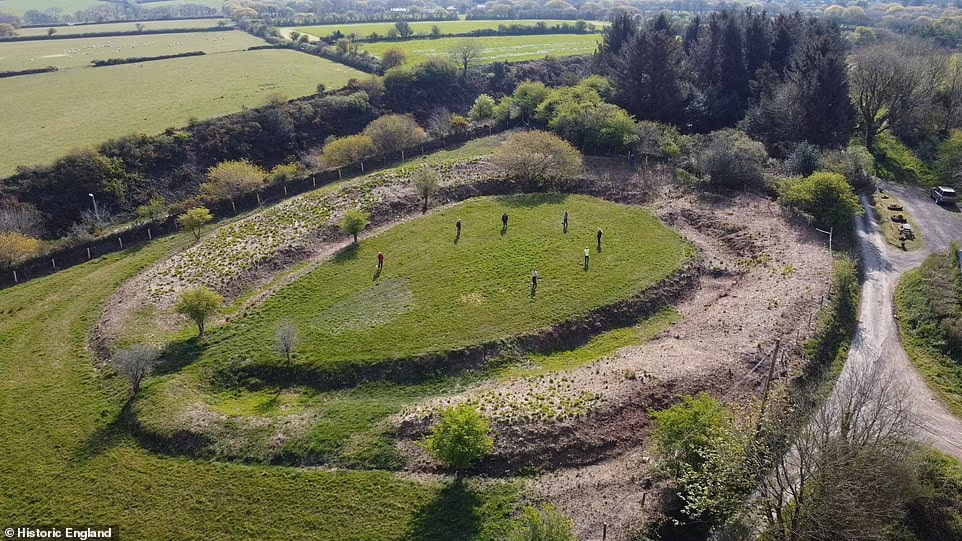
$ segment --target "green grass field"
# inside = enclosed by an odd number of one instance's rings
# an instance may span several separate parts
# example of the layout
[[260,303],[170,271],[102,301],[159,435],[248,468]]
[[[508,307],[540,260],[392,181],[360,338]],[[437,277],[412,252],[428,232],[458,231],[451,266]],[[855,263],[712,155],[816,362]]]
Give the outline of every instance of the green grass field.
[[[688,252],[685,243],[642,210],[581,196],[538,195],[475,199],[399,226],[346,251],[274,295],[266,304],[213,331],[198,349],[192,329],[172,337],[171,363],[192,362],[186,368],[154,379],[131,407],[140,429],[162,441],[175,442],[178,434],[196,433],[209,443],[194,451],[204,457],[255,462],[320,463],[342,467],[394,469],[403,465],[388,418],[429,398],[461,391],[492,380],[539,376],[583,366],[626,346],[640,344],[670,326],[680,316],[668,309],[636,325],[604,333],[575,349],[529,355],[523,362],[443,377],[429,376],[417,383],[371,382],[348,389],[325,391],[301,385],[282,387],[234,382],[232,361],[276,365],[275,370],[286,370],[273,348],[272,336],[278,320],[289,317],[298,324],[303,341],[295,353],[295,363],[338,367],[430,351],[443,351],[475,343],[514,336],[615,301],[647,287],[676,268]],[[572,416],[583,410],[585,398],[558,396],[549,409],[503,397],[486,397],[498,403],[492,408],[534,415]],[[379,275],[373,263],[379,250],[386,254],[386,266]],[[600,253],[593,241],[598,226],[607,231]],[[591,244],[592,267],[584,271],[582,249]],[[567,235],[561,230],[560,217],[568,209],[572,225]],[[500,235],[500,215],[507,210],[511,219],[507,233]],[[463,236],[454,243],[453,224],[459,217],[464,223]],[[539,289],[531,292],[530,269],[539,269]]]
[[203,51],[209,54],[243,50],[253,46],[263,45],[265,41],[238,30],[229,32],[203,33],[176,33],[157,35],[131,36],[0,43],[0,71],[13,71],[54,66],[64,69],[91,66],[91,61],[118,58],[160,56],[195,51]]
[[69,70],[61,72],[0,79],[0,110],[4,111],[4,129],[0,137],[0,176],[12,175],[16,166],[51,162],[72,149],[96,145],[110,138],[136,132],[157,133],[169,127],[185,125],[191,117],[203,119],[235,112],[244,107],[261,106],[269,93],[279,92],[291,98],[313,93],[320,81],[331,89],[342,86],[349,78],[362,78],[364,74],[340,64],[294,51],[262,50],[229,53],[99,68]]
[[[71,13],[104,4],[95,0],[0,0],[0,11],[21,15],[28,10],[36,10],[43,11],[53,8],[59,9],[66,13]],[[189,3],[203,5],[220,10],[222,6],[222,0],[170,0],[158,2],[151,2],[145,5],[149,7],[157,7]]]
[[[226,22],[229,26],[233,26],[233,22],[228,19],[212,18],[210,19],[195,19],[152,21],[141,22],[146,30],[176,30],[215,27],[222,21]],[[68,35],[105,32],[134,32],[138,30],[135,22],[117,22],[119,23],[87,24],[68,26],[56,26],[56,35]],[[30,27],[17,29],[17,36],[47,36],[48,27]]]
[[[260,308],[210,334],[202,359],[220,362],[240,356],[260,363],[277,364],[271,340],[277,321],[290,317],[300,326],[303,342],[295,361],[321,367],[378,361],[424,353],[442,351],[512,336],[557,322],[627,297],[667,277],[681,265],[688,253],[686,242],[645,211],[583,196],[544,195],[478,199],[436,212],[353,246],[272,297]],[[589,271],[582,270],[582,249],[590,245],[592,262]],[[563,235],[560,222],[565,209],[571,214],[571,230]],[[541,278],[535,295],[530,290],[531,270],[538,269]],[[386,261],[383,273],[375,274],[376,253],[384,252]],[[509,230],[502,236],[500,217],[504,211],[511,215]],[[599,228],[606,230],[601,252],[595,247],[595,232]],[[462,218],[465,232],[455,243],[454,222]]]
[[[549,26],[559,25],[563,23],[572,25],[576,22],[571,20],[533,19],[523,20],[473,20],[410,22],[410,26],[416,35],[426,35],[430,34],[432,27],[437,25],[442,33],[448,34],[455,33],[464,33],[484,29],[496,29],[501,25],[509,26],[513,24],[532,26],[539,22],[543,22]],[[390,29],[395,27],[394,23],[347,23],[291,28],[293,30],[320,38],[324,38],[338,31],[345,35],[353,33],[360,37],[366,37],[375,32],[384,37]],[[600,29],[606,22],[590,21],[589,23]]]
[[[520,61],[541,58],[548,56],[561,56],[589,54],[595,51],[600,38],[597,34],[550,34],[546,35],[504,36],[474,38],[482,44],[483,49],[479,59],[483,62],[508,61]],[[462,38],[443,38],[434,40],[418,40],[395,42],[362,43],[362,48],[379,57],[387,48],[399,47],[407,54],[407,62],[420,62],[432,56],[446,57],[450,48]]]
[[127,397],[127,386],[115,379],[103,380],[86,347],[86,339],[111,292],[146,266],[186,246],[191,240],[183,236],[164,239],[148,246],[103,258],[0,293],[0,487],[0,516],[9,524],[95,524],[116,526],[125,540],[183,539],[188,540],[283,539],[395,540],[502,539],[518,492],[510,485],[443,484],[405,480],[384,472],[343,472],[203,462],[160,456],[142,450],[118,422]]

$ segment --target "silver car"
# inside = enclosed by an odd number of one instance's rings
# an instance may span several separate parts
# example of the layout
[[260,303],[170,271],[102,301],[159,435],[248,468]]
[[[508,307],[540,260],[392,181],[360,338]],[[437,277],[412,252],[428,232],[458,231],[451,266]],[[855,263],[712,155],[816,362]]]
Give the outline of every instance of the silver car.
[[943,186],[939,186],[932,189],[930,195],[937,204],[955,204],[957,200],[957,192],[952,188]]

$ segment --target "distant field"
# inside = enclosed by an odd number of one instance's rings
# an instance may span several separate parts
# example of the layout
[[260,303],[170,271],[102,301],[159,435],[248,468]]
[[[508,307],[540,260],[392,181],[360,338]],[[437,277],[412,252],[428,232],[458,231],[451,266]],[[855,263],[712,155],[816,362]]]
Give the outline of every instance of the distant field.
[[[57,35],[68,35],[105,32],[133,32],[137,30],[135,22],[122,22],[118,23],[90,24],[67,26],[56,26]],[[170,30],[216,27],[220,21],[227,21],[228,25],[233,26],[231,20],[219,18],[199,19],[152,21],[141,22],[146,30],[172,29]],[[18,36],[47,36],[48,27],[31,27],[17,29]]]
[[[594,52],[601,37],[596,34],[549,34],[547,35],[503,36],[474,38],[484,44],[480,59],[485,62],[504,61],[520,61],[540,58],[551,55],[562,56],[588,54]],[[444,56],[453,45],[463,38],[443,38],[434,40],[419,40],[396,42],[381,42],[364,44],[363,48],[378,57],[388,48],[399,47],[407,53],[409,62],[418,62],[432,56]]]
[[201,119],[237,112],[241,107],[262,105],[267,94],[277,91],[291,98],[315,93],[317,84],[322,82],[330,89],[342,86],[349,78],[364,77],[362,73],[342,65],[295,51],[261,50],[228,53],[100,68],[76,69],[53,73],[0,79],[0,110],[4,113],[3,129],[0,135],[0,175],[13,174],[16,165],[48,163],[72,149],[99,144],[109,138],[134,132],[157,133],[169,127],[185,125],[192,116]]
[[[433,25],[439,26],[442,33],[464,33],[482,29],[496,29],[501,25],[521,24],[532,25],[542,21],[549,26],[557,25],[562,23],[575,24],[573,20],[553,20],[531,19],[529,20],[478,20],[436,21],[413,22],[409,23],[415,34],[428,35]],[[388,22],[384,23],[359,23],[335,24],[293,28],[293,30],[322,38],[329,36],[339,30],[343,34],[355,33],[359,36],[365,37],[375,32],[383,36],[387,33],[389,29],[394,28],[394,23]],[[606,22],[591,21],[595,26],[600,27],[607,24]]]
[[[67,13],[71,13],[99,5],[103,6],[104,2],[93,0],[0,0],[0,11],[21,15],[28,10],[35,10],[44,11],[51,8],[58,8]],[[157,7],[190,3],[208,6],[219,10],[222,6],[222,0],[171,0],[159,2],[152,2],[145,4],[145,7]]]
[[243,50],[252,46],[263,45],[265,41],[238,30],[227,32],[205,33],[176,33],[157,35],[69,39],[61,40],[0,43],[0,71],[22,70],[53,65],[63,69],[89,66],[91,61],[115,58],[159,56],[194,51],[212,53]]

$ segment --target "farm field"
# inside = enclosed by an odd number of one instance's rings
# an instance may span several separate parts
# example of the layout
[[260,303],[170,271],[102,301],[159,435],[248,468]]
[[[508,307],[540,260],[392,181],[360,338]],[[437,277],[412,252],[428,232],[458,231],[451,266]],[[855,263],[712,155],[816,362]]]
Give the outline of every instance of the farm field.
[[[0,0],[0,11],[21,15],[29,10],[43,11],[53,8],[59,9],[66,13],[70,13],[105,4],[96,0]],[[158,7],[182,4],[199,4],[220,10],[222,4],[222,0],[168,0],[148,3],[147,7]]]
[[[228,19],[216,18],[208,19],[191,19],[146,21],[140,22],[146,30],[173,30],[215,27],[222,21],[226,22],[229,26],[233,26],[233,22]],[[90,24],[56,26],[56,35],[66,35],[107,32],[137,32],[136,22],[118,22],[116,23]],[[47,36],[49,26],[35,27],[20,28],[16,31],[18,36]]]
[[45,67],[52,65],[63,69],[90,66],[91,61],[117,58],[158,56],[196,51],[203,51],[209,54],[223,52],[244,50],[250,47],[264,44],[263,40],[238,30],[236,31],[204,33],[177,33],[154,35],[88,38],[0,43],[0,71],[14,71]]
[[[484,62],[531,60],[548,56],[563,56],[588,54],[594,52],[601,37],[596,34],[549,34],[541,35],[480,37],[475,39],[480,41],[483,48],[479,59]],[[446,56],[448,51],[455,43],[464,38],[442,38],[434,40],[417,40],[393,42],[363,43],[362,48],[379,57],[386,49],[397,47],[405,51],[409,62],[420,62],[432,56]]]
[[[482,29],[496,29],[501,25],[509,26],[513,24],[533,25],[539,22],[543,22],[549,26],[565,23],[572,25],[576,22],[571,20],[537,19],[526,19],[522,20],[469,20],[447,21],[425,21],[409,22],[410,26],[416,35],[428,35],[434,25],[438,26],[442,33],[465,33]],[[283,30],[295,30],[303,34],[308,34],[320,38],[324,38],[338,31],[345,35],[354,33],[361,37],[366,37],[375,32],[382,36],[386,35],[389,29],[394,28],[394,23],[386,22],[384,23],[357,23],[335,24],[291,28]],[[589,23],[599,28],[607,24],[606,22],[596,21],[589,21]]]
[[384,472],[340,472],[199,462],[147,453],[122,428],[121,414],[129,391],[118,379],[102,380],[86,347],[87,336],[111,291],[142,268],[188,245],[191,239],[181,236],[160,240],[143,248],[115,254],[0,293],[0,386],[0,485],[17,489],[0,492],[0,515],[12,523],[26,524],[86,522],[115,525],[127,540],[181,539],[214,540],[247,539],[325,539],[366,540],[479,538],[492,540],[502,538],[517,492],[509,485],[461,485],[404,480]]
[[[329,262],[275,294],[261,308],[211,334],[202,357],[216,362],[242,355],[260,363],[275,364],[276,352],[261,337],[271,335],[278,320],[289,318],[301,327],[304,342],[296,363],[325,367],[360,362],[369,363],[428,352],[437,352],[518,335],[620,300],[661,280],[679,268],[687,255],[687,244],[645,211],[583,196],[546,195],[478,199],[438,211],[344,250]],[[387,263],[382,273],[373,272],[377,252],[384,252]],[[572,224],[567,234],[561,232],[561,216],[569,210]],[[541,277],[537,291],[531,291],[530,273],[537,268]],[[582,249],[591,246],[591,266],[584,271]],[[601,227],[606,232],[601,248],[595,246],[595,233]],[[455,239],[454,223],[460,218],[464,225],[462,237]],[[502,212],[511,215],[507,232],[500,229]]]
[[[330,88],[341,87],[348,79],[363,77],[361,72],[320,58],[292,51],[262,50],[236,52],[152,62],[15,77],[0,80],[0,109],[5,112],[5,129],[0,142],[5,151],[0,158],[0,175],[12,175],[16,166],[50,162],[70,150],[98,144],[109,138],[136,132],[156,133],[172,126],[183,126],[192,118],[202,119],[232,113],[244,106],[260,106],[269,93],[279,92],[291,98],[313,93],[320,81]],[[77,106],[76,96],[84,96],[83,107]]]

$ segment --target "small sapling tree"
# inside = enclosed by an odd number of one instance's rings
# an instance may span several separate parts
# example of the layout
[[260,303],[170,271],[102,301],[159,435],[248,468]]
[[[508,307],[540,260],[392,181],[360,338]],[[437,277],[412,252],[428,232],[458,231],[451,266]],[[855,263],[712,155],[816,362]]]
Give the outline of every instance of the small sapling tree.
[[422,213],[426,212],[428,205],[429,198],[438,192],[439,188],[438,176],[436,172],[429,167],[423,167],[414,173],[414,186],[417,194],[423,201]]
[[149,345],[143,344],[137,344],[119,351],[112,356],[111,363],[116,372],[130,381],[133,394],[138,394],[143,381],[153,370],[157,365],[160,354],[159,350]]
[[358,241],[358,234],[366,228],[370,223],[369,214],[361,209],[348,209],[345,213],[341,221],[340,228],[343,233],[353,235],[353,241],[356,245]]
[[280,354],[285,356],[288,365],[292,364],[292,355],[294,351],[300,343],[300,338],[298,329],[295,323],[291,319],[287,319],[280,322],[276,328],[275,337],[275,348]]
[[193,289],[187,290],[180,294],[175,305],[175,312],[188,317],[198,326],[199,334],[201,338],[205,335],[205,327],[207,319],[211,317],[217,313],[224,300],[222,296],[211,290],[205,287]]
[[199,240],[202,227],[213,219],[213,216],[206,207],[193,207],[176,219],[181,228],[191,231],[194,234],[195,238]]

